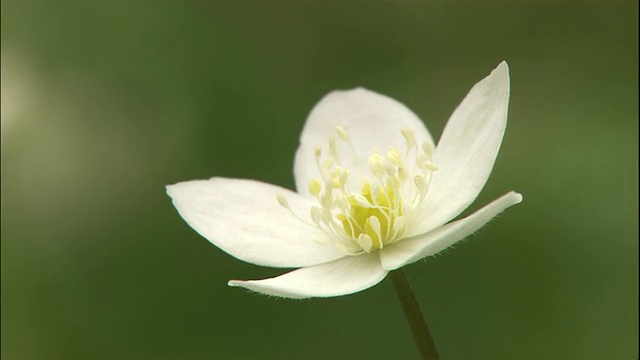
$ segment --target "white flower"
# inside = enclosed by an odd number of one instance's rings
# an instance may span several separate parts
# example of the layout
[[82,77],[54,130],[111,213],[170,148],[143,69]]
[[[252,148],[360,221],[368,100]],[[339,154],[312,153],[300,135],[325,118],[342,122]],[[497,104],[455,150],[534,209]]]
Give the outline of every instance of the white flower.
[[274,278],[250,281],[231,280],[228,285],[243,287],[260,293],[287,298],[329,297],[359,292],[380,282],[388,272],[439,252],[476,231],[508,207],[521,202],[522,196],[514,191],[506,194],[465,218],[449,223],[474,201],[491,173],[506,127],[509,95],[508,65],[503,61],[490,75],[475,85],[450,118],[437,146],[419,118],[404,105],[390,98],[362,88],[333,92],[324,97],[310,113],[301,136],[294,167],[297,192],[257,181],[214,177],[208,180],[195,180],[168,186],[167,191],[179,213],[190,226],[216,246],[238,259],[259,265],[299,269]]

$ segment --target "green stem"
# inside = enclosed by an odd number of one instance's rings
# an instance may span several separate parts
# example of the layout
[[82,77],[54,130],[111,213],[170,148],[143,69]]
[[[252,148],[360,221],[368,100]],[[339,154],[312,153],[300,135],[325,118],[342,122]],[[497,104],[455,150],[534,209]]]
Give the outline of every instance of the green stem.
[[415,341],[418,347],[422,359],[427,360],[438,360],[439,358],[433,339],[421,311],[417,301],[406,276],[401,268],[390,273],[390,277],[401,304],[407,320],[410,326]]

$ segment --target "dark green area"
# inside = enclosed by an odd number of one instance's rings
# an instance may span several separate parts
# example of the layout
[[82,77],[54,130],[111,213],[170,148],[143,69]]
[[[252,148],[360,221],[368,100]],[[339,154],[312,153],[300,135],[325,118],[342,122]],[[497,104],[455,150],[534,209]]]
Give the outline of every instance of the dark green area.
[[418,353],[389,282],[353,296],[313,301],[288,301],[263,297],[225,286],[228,279],[269,277],[282,271],[245,264],[219,251],[189,228],[176,213],[164,191],[164,184],[214,176],[251,178],[293,188],[292,160],[304,119],[315,102],[329,90],[362,86],[397,98],[418,113],[437,139],[451,112],[474,83],[504,59],[511,67],[512,89],[509,126],[494,172],[472,211],[511,189],[522,193],[525,200],[455,249],[406,268],[443,359],[635,359],[638,355],[638,151],[638,2],[449,3],[255,4],[215,4],[204,1],[95,1],[3,0],[2,5],[2,359],[416,359]]

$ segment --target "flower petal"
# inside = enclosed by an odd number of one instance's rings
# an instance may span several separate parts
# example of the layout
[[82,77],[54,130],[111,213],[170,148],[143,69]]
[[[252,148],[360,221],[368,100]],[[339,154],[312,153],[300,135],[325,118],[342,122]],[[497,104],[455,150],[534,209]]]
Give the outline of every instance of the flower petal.
[[213,178],[208,180],[195,180],[167,186],[167,192],[181,216],[197,232],[222,250],[239,259],[255,264],[276,267],[294,267],[307,266],[332,261],[345,255],[331,246],[320,245],[311,239],[317,229],[300,221],[278,203],[277,194],[282,195],[294,213],[304,218],[308,218],[310,201],[287,189],[268,184],[250,180],[219,178]]
[[355,293],[373,286],[382,280],[388,272],[381,267],[379,256],[374,253],[346,257],[332,262],[296,270],[277,277],[261,280],[247,281],[231,280],[228,285],[242,287],[260,293],[279,297],[290,298],[333,297]]
[[446,126],[434,153],[434,163],[439,169],[433,173],[428,194],[423,207],[425,220],[412,234],[423,233],[444,224],[458,215],[474,201],[489,177],[499,150],[506,127],[509,96],[509,72],[506,62],[502,62],[485,78],[476,84],[454,112]]
[[492,219],[507,208],[522,201],[522,196],[514,191],[506,194],[467,217],[445,225],[439,228],[425,234],[402,240],[387,247],[382,250],[380,255],[383,268],[390,271],[399,268],[428,256],[434,255],[466,237],[481,228]]
[[[393,147],[404,149],[405,140],[401,132],[405,128],[413,131],[418,145],[425,141],[433,142],[432,137],[420,119],[403,104],[389,97],[361,88],[351,90],[330,92],[312,110],[307,120],[300,138],[300,145],[295,156],[294,171],[298,193],[310,197],[307,187],[311,180],[321,178],[314,157],[316,147],[321,146],[326,150],[330,135],[336,136],[336,144],[338,148],[342,165],[352,171],[352,178],[357,179],[357,172],[366,170],[368,158],[375,148],[385,153]],[[348,135],[357,156],[354,156],[352,149],[336,134],[336,126],[342,127]]]

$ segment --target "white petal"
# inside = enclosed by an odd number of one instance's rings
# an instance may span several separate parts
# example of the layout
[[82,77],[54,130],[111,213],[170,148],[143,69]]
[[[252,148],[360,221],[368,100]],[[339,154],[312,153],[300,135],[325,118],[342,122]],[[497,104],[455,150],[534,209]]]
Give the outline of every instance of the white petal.
[[333,297],[355,293],[373,286],[381,281],[388,272],[381,267],[378,254],[362,254],[364,255],[346,257],[329,263],[298,269],[280,276],[263,280],[247,281],[231,280],[228,285],[242,287],[250,290],[268,295],[287,298]]
[[197,232],[218,247],[236,258],[255,264],[276,267],[296,267],[313,265],[337,259],[345,255],[332,247],[321,245],[313,241],[313,235],[318,232],[315,227],[304,224],[278,203],[277,194],[281,194],[294,212],[304,218],[308,218],[310,201],[289,190],[268,184],[250,180],[213,178],[208,180],[195,180],[167,186],[167,192],[181,216]]
[[510,192],[494,201],[467,217],[445,225],[425,234],[402,240],[386,247],[382,250],[380,255],[382,264],[384,268],[390,271],[414,262],[428,256],[434,255],[466,237],[479,229],[507,208],[522,201],[522,196],[514,192]]
[[358,172],[368,168],[367,160],[375,148],[384,153],[394,147],[404,150],[406,141],[402,133],[402,129],[410,129],[414,134],[418,145],[425,141],[433,141],[429,133],[420,119],[404,105],[389,97],[361,88],[351,90],[330,92],[312,110],[307,120],[300,138],[300,145],[295,156],[294,172],[298,192],[306,196],[310,196],[307,188],[310,181],[320,177],[315,161],[315,149],[319,144],[327,153],[329,137],[334,134],[341,138],[342,130],[336,131],[338,125],[345,131],[354,147],[357,157],[354,157],[351,149],[343,140],[335,139],[342,165],[351,171],[351,179],[358,179]]
[[454,112],[447,124],[436,148],[433,161],[438,170],[433,173],[428,194],[423,207],[425,222],[412,234],[425,232],[435,228],[457,216],[473,202],[485,184],[491,172],[502,141],[507,121],[509,94],[509,73],[507,64],[503,61],[491,74],[476,84]]

